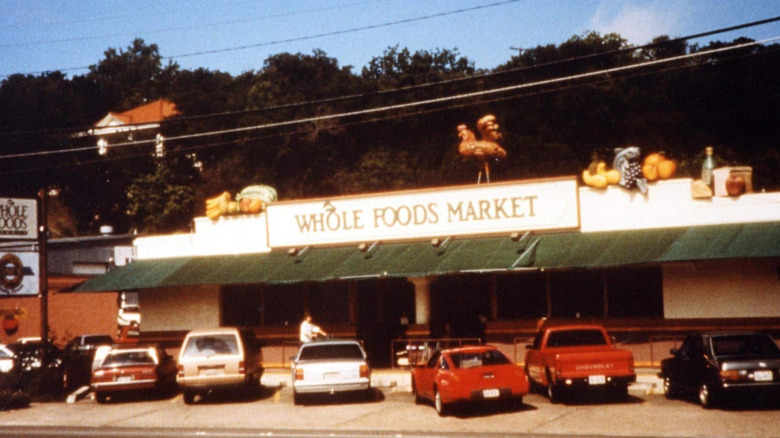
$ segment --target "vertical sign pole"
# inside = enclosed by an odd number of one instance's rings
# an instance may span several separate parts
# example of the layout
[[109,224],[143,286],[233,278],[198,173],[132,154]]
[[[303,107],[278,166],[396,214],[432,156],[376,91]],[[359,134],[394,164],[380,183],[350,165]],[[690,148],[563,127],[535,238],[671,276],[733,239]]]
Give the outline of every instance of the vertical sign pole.
[[41,339],[44,345],[42,363],[46,365],[46,353],[49,341],[48,336],[49,329],[48,320],[48,275],[47,252],[48,229],[47,224],[47,190],[44,188],[39,190],[38,195],[39,208],[38,209],[38,228],[39,264],[39,291],[41,299],[40,303],[41,321]]

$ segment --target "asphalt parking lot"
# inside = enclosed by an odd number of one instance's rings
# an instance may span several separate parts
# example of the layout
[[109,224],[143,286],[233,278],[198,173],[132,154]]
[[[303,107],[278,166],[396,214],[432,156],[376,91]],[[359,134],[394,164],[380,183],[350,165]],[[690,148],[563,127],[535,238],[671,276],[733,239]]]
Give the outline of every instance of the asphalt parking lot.
[[233,428],[263,431],[267,434],[283,430],[322,431],[324,435],[333,432],[376,431],[402,434],[411,432],[424,433],[527,434],[549,434],[565,436],[583,435],[690,437],[713,436],[740,437],[780,437],[780,407],[775,402],[708,410],[703,409],[693,400],[668,400],[660,394],[632,395],[625,403],[597,397],[577,397],[564,404],[552,404],[541,394],[529,394],[520,406],[497,404],[463,406],[448,417],[439,418],[431,405],[415,405],[413,396],[406,390],[391,387],[374,389],[374,397],[368,401],[344,396],[316,398],[301,406],[293,405],[291,388],[264,386],[258,395],[218,394],[199,400],[193,405],[184,405],[181,395],[163,398],[136,396],[100,405],[88,395],[72,403],[51,403],[33,404],[30,408],[0,413],[0,436],[4,427],[21,427],[51,426],[59,428],[84,427],[99,431],[141,428],[194,428],[206,430]]

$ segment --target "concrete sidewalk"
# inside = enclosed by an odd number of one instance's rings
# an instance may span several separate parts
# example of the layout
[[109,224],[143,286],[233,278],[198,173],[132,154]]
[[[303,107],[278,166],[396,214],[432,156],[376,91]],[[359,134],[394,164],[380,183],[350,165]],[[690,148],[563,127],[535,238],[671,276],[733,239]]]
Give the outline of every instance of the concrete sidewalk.
[[[386,369],[373,369],[371,373],[371,386],[385,390],[404,392],[411,392],[411,371],[402,369]],[[643,396],[653,394],[663,394],[662,380],[656,374],[660,371],[656,368],[636,368],[637,381],[629,387],[629,393],[634,396]],[[291,370],[287,368],[267,368],[262,376],[261,383],[268,387],[291,387]]]

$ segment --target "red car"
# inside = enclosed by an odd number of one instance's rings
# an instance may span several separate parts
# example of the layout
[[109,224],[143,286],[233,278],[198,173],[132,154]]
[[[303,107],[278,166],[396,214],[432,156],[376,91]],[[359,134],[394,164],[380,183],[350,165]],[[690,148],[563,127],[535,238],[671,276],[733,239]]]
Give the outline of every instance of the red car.
[[177,370],[175,360],[161,348],[154,346],[116,346],[105,356],[100,365],[93,371],[91,383],[95,393],[96,399],[99,403],[105,403],[109,397],[144,390],[154,390],[162,394],[166,392],[172,393],[176,386],[176,376]]
[[468,346],[438,351],[424,365],[413,369],[412,388],[416,403],[421,403],[423,399],[432,400],[439,416],[446,416],[452,403],[462,402],[499,400],[513,400],[518,404],[522,404],[522,397],[528,393],[529,385],[523,369],[515,364],[494,346],[483,345],[479,346]]

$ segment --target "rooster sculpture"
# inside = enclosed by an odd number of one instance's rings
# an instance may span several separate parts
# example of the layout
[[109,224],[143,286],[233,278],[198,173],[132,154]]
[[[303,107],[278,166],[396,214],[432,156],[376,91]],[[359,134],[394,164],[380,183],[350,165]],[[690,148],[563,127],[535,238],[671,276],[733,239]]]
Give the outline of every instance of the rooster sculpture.
[[490,174],[489,161],[501,159],[506,157],[507,153],[498,143],[502,138],[495,116],[489,114],[484,116],[477,121],[477,130],[480,132],[481,140],[477,140],[476,135],[464,123],[457,126],[458,136],[461,140],[459,147],[459,153],[463,156],[475,160],[479,166],[479,170],[477,184],[481,183],[482,175],[484,171],[487,184],[490,182]]

